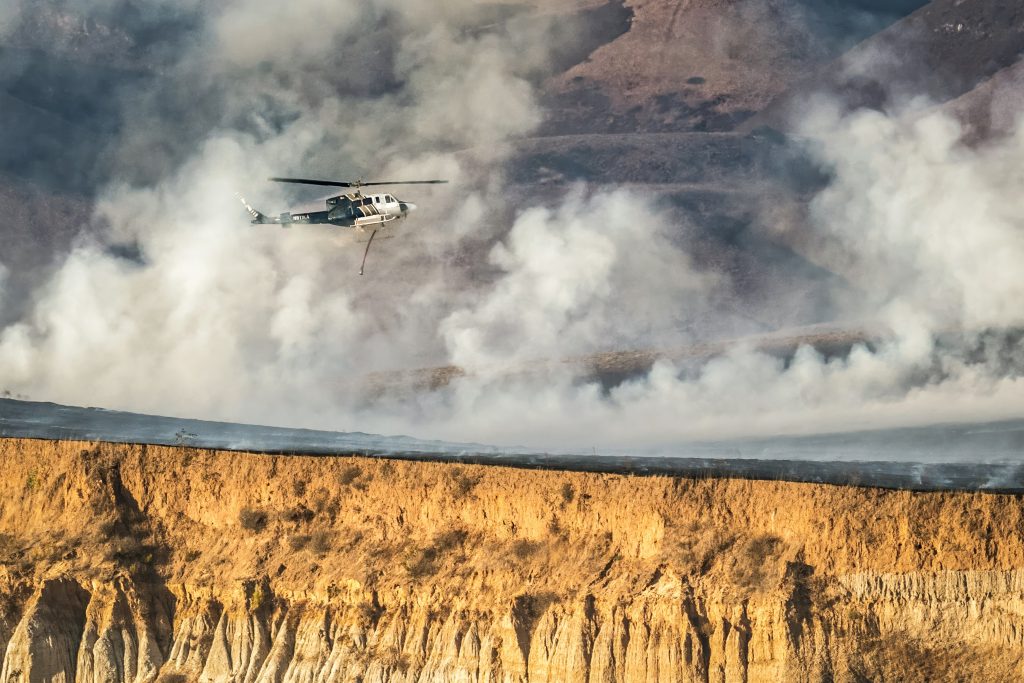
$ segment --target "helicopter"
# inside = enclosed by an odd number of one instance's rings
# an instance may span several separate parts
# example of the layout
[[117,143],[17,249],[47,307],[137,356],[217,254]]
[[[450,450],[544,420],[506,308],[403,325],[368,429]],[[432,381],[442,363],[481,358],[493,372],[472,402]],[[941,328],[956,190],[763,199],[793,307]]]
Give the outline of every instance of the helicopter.
[[361,233],[371,230],[365,249],[358,275],[363,275],[367,256],[374,237],[380,229],[389,223],[405,218],[416,209],[416,204],[402,201],[390,193],[364,195],[361,188],[371,186],[427,184],[446,184],[448,180],[384,181],[367,182],[360,180],[354,182],[297,178],[272,177],[267,180],[274,182],[331,187],[354,188],[354,192],[326,198],[326,210],[298,213],[284,212],[275,217],[265,215],[251,206],[242,196],[238,197],[252,218],[251,224],[272,224],[287,227],[298,224],[326,224],[355,230]]

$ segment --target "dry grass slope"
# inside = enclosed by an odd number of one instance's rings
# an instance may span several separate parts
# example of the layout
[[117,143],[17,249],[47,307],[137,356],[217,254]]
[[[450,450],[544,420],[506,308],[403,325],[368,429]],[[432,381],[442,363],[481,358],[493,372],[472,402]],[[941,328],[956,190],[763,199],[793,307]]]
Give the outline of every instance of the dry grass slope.
[[[977,680],[997,680],[1022,662],[1023,510],[1018,496],[924,494],[771,482],[642,478],[351,458],[286,457],[154,447],[3,439],[0,454],[9,467],[0,487],[0,643],[31,661],[27,623],[64,608],[51,594],[79,596],[87,605],[84,630],[65,659],[86,666],[81,650],[119,619],[153,638],[146,665],[166,676],[223,680],[240,666],[322,673],[344,661],[342,681],[379,670],[381,682],[422,674],[425,680],[483,680],[498,672],[509,680],[640,680],[667,665],[680,680],[822,680],[827,671],[837,680],[936,680],[952,670]],[[316,623],[332,632],[334,664],[311,653]]]

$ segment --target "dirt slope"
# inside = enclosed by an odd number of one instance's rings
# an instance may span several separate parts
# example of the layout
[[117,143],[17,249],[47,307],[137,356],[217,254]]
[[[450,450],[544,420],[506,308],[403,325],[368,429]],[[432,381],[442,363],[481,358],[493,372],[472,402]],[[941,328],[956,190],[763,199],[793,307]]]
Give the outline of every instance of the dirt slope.
[[1017,61],[1012,65],[1001,70],[977,87],[946,104],[944,109],[961,121],[965,128],[964,138],[967,143],[978,143],[995,139],[1012,133],[1016,126],[1024,101],[1024,61]]
[[748,130],[769,126],[785,129],[794,115],[798,115],[808,98],[819,93],[826,93],[844,102],[850,108],[862,107],[883,108],[902,103],[906,98],[924,95],[941,104],[963,95],[1018,60],[1024,47],[1024,8],[1010,0],[981,0],[975,3],[956,0],[934,0],[913,14],[872,36],[782,94],[755,116],[745,121],[742,128]]
[[1021,672],[1024,574],[1024,514],[1019,497],[963,494],[919,494],[786,483],[629,477],[345,458],[278,457],[165,448],[10,440],[0,442],[7,473],[0,485],[3,564],[0,570],[0,645],[6,648],[0,679],[43,681],[589,681],[1010,680]]
[[586,59],[550,79],[546,86],[551,115],[546,129],[557,132],[721,131],[730,129],[765,106],[775,97],[837,56],[858,39],[898,18],[916,3],[892,2],[887,10],[869,14],[861,2],[804,3],[797,0],[625,0],[624,5],[633,14],[628,31],[594,50]]

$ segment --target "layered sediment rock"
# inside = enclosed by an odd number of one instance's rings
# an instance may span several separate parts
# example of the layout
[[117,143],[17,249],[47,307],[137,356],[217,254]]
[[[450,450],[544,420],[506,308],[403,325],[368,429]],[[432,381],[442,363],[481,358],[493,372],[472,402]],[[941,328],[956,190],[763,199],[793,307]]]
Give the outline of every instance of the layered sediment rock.
[[346,458],[284,457],[152,447],[0,440],[6,475],[0,483],[2,681],[440,682],[631,682],[707,681],[1012,680],[1024,673],[1024,515],[1019,497],[975,494],[921,494],[789,483],[632,477]]

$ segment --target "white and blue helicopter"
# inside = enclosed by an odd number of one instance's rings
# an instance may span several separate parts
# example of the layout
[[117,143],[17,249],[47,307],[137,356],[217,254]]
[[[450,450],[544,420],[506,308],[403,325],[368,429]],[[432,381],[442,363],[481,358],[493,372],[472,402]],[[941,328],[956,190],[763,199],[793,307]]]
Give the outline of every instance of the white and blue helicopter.
[[292,225],[323,224],[352,229],[364,234],[370,232],[359,273],[363,274],[367,255],[374,237],[381,228],[390,223],[406,217],[417,208],[414,203],[402,201],[390,193],[378,193],[364,195],[361,188],[372,186],[421,184],[445,184],[448,180],[429,180],[388,182],[380,181],[371,182],[357,181],[353,182],[295,178],[268,178],[274,182],[332,187],[355,188],[355,192],[327,197],[325,210],[297,213],[285,212],[275,216],[268,216],[253,208],[243,197],[238,196],[252,218],[252,224],[270,224],[288,227]]

